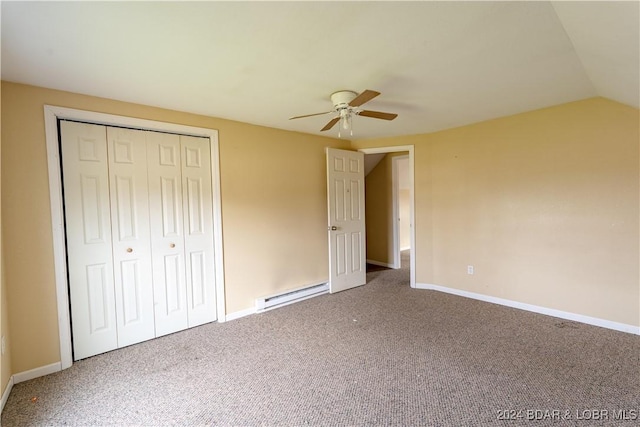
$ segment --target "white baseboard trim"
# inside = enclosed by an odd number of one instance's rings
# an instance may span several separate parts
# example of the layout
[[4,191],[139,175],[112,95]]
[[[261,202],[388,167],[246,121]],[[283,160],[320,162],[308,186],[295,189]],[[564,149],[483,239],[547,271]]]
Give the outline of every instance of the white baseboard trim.
[[11,376],[7,385],[4,392],[3,392],[1,401],[0,402],[0,414],[1,414],[9,397],[11,391],[14,384],[14,378],[15,377]]
[[407,247],[401,247],[400,250],[401,251],[409,250],[411,247],[409,246],[405,246]]
[[390,268],[394,268],[394,265],[389,263],[385,263],[373,260],[368,259],[367,258],[366,263],[374,265],[379,266]]
[[250,308],[232,313],[227,314],[225,320],[225,321],[229,321],[234,320],[254,314],[256,313],[256,309],[257,308],[254,307]]
[[583,315],[520,302],[452,288],[432,284],[416,283],[416,288],[419,289],[433,290],[460,296],[505,306],[555,317],[587,324],[632,334],[640,335],[640,327],[636,326]]
[[44,376],[53,373],[61,371],[61,362],[57,362],[52,364],[36,368],[26,371],[14,374],[13,377],[15,385],[16,384],[36,378]]

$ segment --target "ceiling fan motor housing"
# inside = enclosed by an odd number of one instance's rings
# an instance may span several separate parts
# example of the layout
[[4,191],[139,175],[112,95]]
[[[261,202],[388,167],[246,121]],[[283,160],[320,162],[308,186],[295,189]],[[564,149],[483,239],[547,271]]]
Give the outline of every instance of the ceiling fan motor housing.
[[357,93],[352,91],[344,90],[342,91],[338,91],[333,93],[330,97],[335,109],[339,111],[339,110],[344,109],[349,107],[349,103],[357,96]]

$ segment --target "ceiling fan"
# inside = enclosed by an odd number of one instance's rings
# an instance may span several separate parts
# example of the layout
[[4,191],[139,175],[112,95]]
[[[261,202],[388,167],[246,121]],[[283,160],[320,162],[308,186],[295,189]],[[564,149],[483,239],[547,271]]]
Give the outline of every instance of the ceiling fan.
[[[357,115],[373,118],[387,120],[392,120],[396,118],[397,114],[360,109],[360,106],[381,94],[378,91],[366,90],[360,94],[349,90],[343,90],[332,93],[330,97],[333,104],[333,109],[327,112],[291,117],[289,120],[333,113],[337,113],[337,116],[330,120],[320,131],[326,131],[334,127],[336,123],[341,122],[340,129],[348,131],[353,135],[352,128],[352,116]],[[340,130],[338,135],[340,138]]]

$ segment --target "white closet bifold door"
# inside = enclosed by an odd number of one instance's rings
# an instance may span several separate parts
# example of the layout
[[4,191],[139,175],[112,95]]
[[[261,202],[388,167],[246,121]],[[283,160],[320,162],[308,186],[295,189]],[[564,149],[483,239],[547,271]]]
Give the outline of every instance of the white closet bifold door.
[[216,320],[212,186],[210,142],[208,138],[194,137],[65,121],[60,121],[65,212],[74,357],[77,360]]
[[149,185],[150,218],[154,285],[155,305],[156,335],[160,336],[188,328],[186,275],[185,270],[181,159],[180,139],[179,135],[148,132],[147,139],[147,150]]
[[69,287],[71,306],[74,359],[77,360],[118,348],[113,269],[108,167],[106,131],[104,126],[62,121],[60,125],[63,141],[62,146],[64,198],[66,223]]
[[107,127],[111,207],[116,315],[118,327],[118,346],[122,347],[155,337],[151,257],[149,215],[149,202],[147,176],[147,154],[144,131]]
[[180,136],[180,140],[182,155],[182,173],[184,214],[185,256],[189,328],[216,320],[215,281],[213,239],[213,216],[210,145],[208,139],[188,136]]

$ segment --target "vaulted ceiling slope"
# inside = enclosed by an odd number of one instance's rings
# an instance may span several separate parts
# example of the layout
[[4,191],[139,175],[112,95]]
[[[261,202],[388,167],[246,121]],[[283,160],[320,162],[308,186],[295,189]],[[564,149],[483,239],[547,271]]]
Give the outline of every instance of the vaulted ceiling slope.
[[158,2],[3,2],[2,6],[2,80],[17,82],[241,121],[283,129],[318,134],[331,115],[289,121],[288,117],[331,110],[329,94],[340,89],[381,91],[381,95],[366,105],[367,109],[399,113],[399,118],[390,122],[363,117],[354,118],[354,139],[425,133],[595,96],[605,97],[639,108],[640,11],[638,2]]

